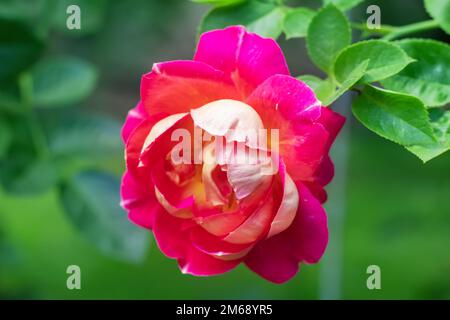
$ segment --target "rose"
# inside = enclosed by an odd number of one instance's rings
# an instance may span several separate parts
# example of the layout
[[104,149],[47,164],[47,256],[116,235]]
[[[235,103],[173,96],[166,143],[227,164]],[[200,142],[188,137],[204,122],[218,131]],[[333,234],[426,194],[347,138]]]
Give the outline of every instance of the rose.
[[[323,188],[332,178],[334,171],[328,152],[345,119],[322,105],[308,86],[290,76],[283,54],[276,42],[248,32],[241,26],[233,26],[225,29],[207,32],[201,36],[193,61],[173,61],[154,64],[151,72],[141,78],[141,101],[129,113],[122,132],[126,147],[126,168],[121,187],[122,204],[134,223],[152,230],[160,250],[168,257],[177,259],[182,272],[202,276],[220,274],[232,269],[242,262],[259,275],[276,283],[285,282],[295,275],[301,262],[316,263],[322,255],[328,242],[327,219],[321,204],[327,198]],[[234,148],[227,156],[225,147],[243,145],[243,158]],[[256,139],[251,133],[267,128],[267,135]],[[195,138],[180,142],[180,130]],[[264,139],[271,141],[264,145],[254,143]],[[267,139],[276,131],[278,140]],[[196,132],[201,129],[204,134],[196,138]],[[174,159],[177,154],[184,160]],[[180,144],[189,148],[180,148]]]

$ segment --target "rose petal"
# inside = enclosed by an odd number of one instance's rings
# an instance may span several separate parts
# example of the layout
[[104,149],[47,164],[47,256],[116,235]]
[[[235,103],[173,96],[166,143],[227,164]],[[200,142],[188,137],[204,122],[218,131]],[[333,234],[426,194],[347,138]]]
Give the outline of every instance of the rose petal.
[[[222,186],[222,190],[228,183],[226,173],[221,175],[215,174],[216,170],[222,171],[221,170],[216,161],[214,153],[214,145],[215,144],[211,143],[203,149],[202,183],[204,184],[206,200],[213,206],[226,205],[228,201],[227,195],[223,195],[221,188],[219,188],[218,183]],[[218,182],[216,179],[220,179]]]
[[143,145],[142,147],[142,151],[144,150],[152,143],[162,134],[169,129],[174,125],[180,120],[188,114],[186,113],[180,113],[178,114],[174,114],[167,117],[165,117],[154,124],[145,140]]
[[326,202],[328,197],[327,193],[324,189],[323,186],[316,182],[298,182],[298,184],[303,184],[309,189],[311,193],[315,198],[319,200],[319,202],[323,204],[324,203]]
[[[196,220],[199,225],[207,231],[212,234],[219,237],[225,236],[234,230],[240,225],[248,218],[250,210],[246,211],[242,210],[238,210],[237,212],[222,212],[214,214],[211,214],[205,217],[198,217]],[[193,214],[197,216],[201,216],[198,212]]]
[[167,256],[171,258],[182,258],[185,256],[189,239],[189,232],[186,225],[189,221],[174,217],[164,210],[156,212],[153,229],[153,233],[157,244],[161,251]]
[[292,225],[291,235],[287,234],[287,236],[291,236],[297,245],[295,250],[293,251],[297,259],[303,260],[308,263],[315,263],[319,261],[325,251],[328,241],[328,235],[327,218],[326,213],[318,200],[314,197],[306,186],[301,185],[299,189],[300,201],[298,214]]
[[265,170],[265,166],[258,164],[233,164],[227,166],[227,174],[228,180],[232,187],[238,200],[244,199],[249,196],[253,196],[257,189],[261,191],[267,189],[272,181],[273,176],[267,174]]
[[324,127],[329,133],[329,137],[327,147],[328,150],[334,141],[336,137],[342,128],[344,124],[346,119],[342,116],[329,108],[322,108],[321,112],[321,116],[318,120]]
[[244,261],[248,268],[265,279],[275,283],[281,284],[289,280],[298,272],[299,266],[299,261],[292,256],[290,251],[294,248],[287,243],[281,242],[276,236],[274,237],[263,241],[255,246],[246,257]]
[[247,244],[255,242],[259,239],[269,230],[270,222],[274,215],[274,201],[272,197],[265,200],[263,205],[259,208],[243,223],[233,231],[228,234],[224,239],[226,241],[235,244]]
[[[155,187],[158,191],[158,195],[162,201],[160,203],[165,207],[165,203],[171,207],[177,210],[183,210],[190,209],[194,203],[193,190],[189,189],[189,185],[185,186],[179,186],[174,183],[168,176],[164,169],[163,160],[159,160],[153,165],[151,172],[151,176],[153,183]],[[176,212],[172,212],[173,215]]]
[[128,211],[129,219],[135,223],[145,228],[152,229],[154,218],[157,211],[162,209],[152,194],[150,185],[144,188],[132,175],[131,173],[127,171],[122,178],[121,189],[121,206]]
[[179,266],[182,273],[187,274],[198,276],[208,276],[222,274],[231,270],[237,266],[242,260],[236,260],[226,261],[219,259],[213,257],[197,249],[193,246],[189,246],[185,257],[178,259]]
[[318,183],[319,185],[324,186],[328,185],[331,181],[334,175],[334,165],[330,157],[328,155],[323,158],[323,159],[318,167],[316,172],[314,175],[314,182]]
[[197,126],[214,136],[225,136],[227,141],[233,141],[246,142],[257,137],[257,133],[264,128],[263,124],[257,112],[250,106],[242,102],[229,99],[223,99],[206,104],[199,108],[191,110],[191,115],[196,126]]
[[256,34],[246,32],[245,28],[238,26],[233,26],[222,30],[215,30],[204,33],[201,35],[195,55],[194,60],[204,62],[231,75],[237,86],[244,97],[248,96],[259,84],[269,77],[275,74],[284,74],[288,75],[289,71],[283,54],[277,43],[272,39],[263,38]]
[[150,115],[161,113],[170,114],[182,113],[202,106],[210,102],[221,99],[238,99],[238,94],[230,79],[221,71],[217,70],[202,62],[188,61],[173,61],[155,64],[150,73],[143,75],[141,83],[141,99],[145,108]]
[[301,185],[299,190],[300,202],[299,208],[296,216],[291,226],[282,233],[260,242],[252,249],[245,259],[245,263],[250,269],[269,281],[277,283],[282,283],[290,279],[297,273],[299,262],[304,261],[308,263],[314,263],[318,261],[324,253],[328,240],[327,218],[324,210],[318,201],[305,186]]
[[322,125],[318,123],[311,124],[297,123],[291,124],[291,137],[282,135],[279,150],[280,148],[280,153],[286,163],[286,167],[289,174],[295,181],[299,180],[304,181],[313,181],[318,168],[327,154],[327,145],[329,137],[328,133]]
[[281,173],[281,178],[283,186],[283,197],[281,203],[275,216],[271,224],[269,232],[267,236],[268,238],[274,236],[287,229],[292,223],[295,217],[298,208],[299,202],[299,198],[297,188],[291,177],[282,170]]
[[126,165],[128,170],[135,170],[138,166],[141,154],[143,144],[144,144],[145,140],[149,133],[153,125],[152,121],[142,121],[133,131],[129,136],[126,144],[125,151],[125,155]]
[[246,255],[251,248],[252,247],[246,244],[232,244],[228,242],[224,241],[217,237],[212,235],[204,230],[202,227],[192,228],[190,241],[191,240],[193,245],[199,250],[215,257],[222,260],[233,260],[241,258]]
[[132,109],[129,111],[122,129],[121,133],[123,141],[126,143],[130,135],[137,126],[144,120],[148,118],[148,117],[143,106],[141,102],[139,102],[136,107]]
[[[166,155],[179,141],[172,141],[172,134],[175,130],[181,128],[192,132],[192,120],[188,114],[185,115],[174,115],[168,119],[160,121],[160,127],[165,129],[168,125],[173,123],[174,124],[160,134],[154,139],[151,134],[147,134],[148,139],[146,144],[151,143],[140,152],[139,163],[140,168],[147,168],[153,184],[166,201],[173,207],[181,209],[186,209],[188,205],[193,203],[192,194],[188,185],[184,186],[178,186],[170,179],[166,172],[165,167]],[[159,132],[160,131],[157,127],[155,131]]]
[[154,229],[154,234],[157,244],[162,252],[167,256],[171,258],[177,258],[181,271],[185,273],[196,275],[212,275],[224,273],[230,270],[239,264],[242,260],[225,261],[211,257],[211,256],[202,252],[189,244],[189,236],[191,227],[190,222],[182,219],[176,218],[165,212],[158,212],[155,218]]
[[265,126],[271,128],[280,129],[284,128],[289,121],[315,121],[321,117],[321,103],[316,97],[312,89],[302,82],[288,75],[274,75],[269,78],[259,85],[252,93],[245,102],[254,108],[261,117]]

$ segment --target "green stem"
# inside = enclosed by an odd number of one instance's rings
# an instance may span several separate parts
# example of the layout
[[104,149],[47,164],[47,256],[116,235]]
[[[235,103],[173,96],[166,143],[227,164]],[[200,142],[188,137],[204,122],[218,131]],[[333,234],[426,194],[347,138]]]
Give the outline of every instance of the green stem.
[[371,34],[375,34],[382,35],[390,33],[394,31],[395,29],[395,27],[388,25],[380,25],[380,27],[376,29],[369,29],[366,23],[353,23],[351,24],[352,28],[370,33]]
[[434,20],[426,20],[428,21],[424,21],[400,27],[396,27],[392,32],[386,35],[381,39],[385,40],[391,40],[410,34],[428,30],[437,28],[439,27],[438,23]]
[[31,139],[35,148],[37,154],[40,159],[48,159],[50,155],[45,135],[41,127],[38,119],[32,107],[32,78],[30,74],[24,72],[19,78],[19,86],[20,90],[21,102],[31,135]]

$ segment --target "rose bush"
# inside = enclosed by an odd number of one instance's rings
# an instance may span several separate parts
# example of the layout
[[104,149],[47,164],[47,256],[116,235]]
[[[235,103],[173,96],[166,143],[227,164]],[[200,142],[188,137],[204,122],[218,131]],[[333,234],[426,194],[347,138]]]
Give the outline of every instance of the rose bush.
[[[282,283],[293,277],[298,270],[299,263],[315,263],[322,257],[328,241],[327,218],[321,204],[326,200],[325,186],[333,177],[333,165],[328,155],[329,150],[345,119],[322,105],[313,92],[306,84],[290,76],[283,53],[275,41],[248,32],[241,26],[233,26],[225,29],[206,32],[201,36],[193,60],[156,63],[151,72],[143,75],[141,85],[141,101],[129,112],[122,133],[126,146],[126,172],[123,177],[121,190],[122,204],[134,223],[152,230],[159,248],[166,256],[177,259],[182,273],[205,276],[225,273],[242,262],[259,275],[275,283]],[[254,144],[248,131],[261,129],[278,130],[279,142],[276,146],[268,144],[269,160],[258,158],[253,161],[225,161],[213,140],[223,137],[225,144],[243,143],[247,152],[251,149],[263,150]],[[172,158],[179,141],[173,137],[180,128],[195,135],[195,130],[200,129],[213,138],[200,140],[202,163],[194,162],[197,150],[188,155],[184,149],[182,156],[193,161],[178,163]],[[277,170],[265,170],[268,163]]]

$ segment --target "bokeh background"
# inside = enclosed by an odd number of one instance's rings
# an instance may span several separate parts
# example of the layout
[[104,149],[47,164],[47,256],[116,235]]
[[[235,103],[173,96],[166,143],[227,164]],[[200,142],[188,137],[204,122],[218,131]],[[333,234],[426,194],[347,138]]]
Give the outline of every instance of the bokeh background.
[[[450,299],[450,153],[424,164],[399,146],[382,139],[353,121],[350,111],[351,95],[346,95],[336,105],[336,109],[348,116],[346,125],[333,150],[337,170],[336,178],[328,188],[330,197],[326,206],[330,222],[330,244],[322,261],[316,265],[302,265],[299,274],[291,281],[282,285],[270,284],[242,266],[224,275],[204,279],[180,274],[176,262],[163,256],[149,236],[145,242],[144,258],[139,261],[130,262],[108,254],[92,245],[73,224],[60,200],[61,188],[56,184],[30,193],[12,192],[4,182],[0,190],[0,298],[24,299],[260,299]],[[69,107],[39,110],[35,113],[44,120],[50,118],[61,124],[60,116],[69,117],[68,126],[73,112],[91,113],[109,123],[109,134],[103,135],[101,142],[115,147],[113,154],[102,160],[109,171],[119,176],[124,167],[119,135],[120,125],[129,109],[139,100],[140,75],[149,71],[154,62],[178,59],[190,59],[194,53],[197,25],[209,7],[182,0],[92,0],[88,1],[40,0],[0,0],[0,19],[6,19],[29,25],[34,31],[45,33],[45,49],[41,60],[70,55],[93,65],[97,75],[95,90],[85,100]],[[370,1],[382,8],[382,23],[400,25],[428,19],[421,0]],[[293,74],[319,74],[306,57],[304,39],[287,40],[280,40]],[[82,31],[70,31],[65,28],[66,9],[69,4],[79,4],[82,10]],[[82,290],[66,289],[66,267],[73,264],[79,265],[82,272]],[[381,290],[367,290],[367,267],[374,264],[381,267]],[[23,128],[23,123],[10,121],[0,106],[0,115],[16,136]],[[354,21],[365,22],[365,4],[358,7],[350,13]],[[0,161],[0,176],[10,174],[11,167],[4,161]],[[88,139],[97,132],[89,128],[80,133],[79,139]],[[106,206],[119,206],[114,194],[111,199],[103,198]],[[436,31],[426,35],[448,42],[443,33]],[[0,34],[14,36],[16,31],[3,26]],[[297,4],[318,2],[298,0]],[[0,68],[6,68],[0,58]],[[15,163],[19,158],[9,158]]]

